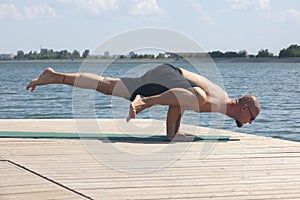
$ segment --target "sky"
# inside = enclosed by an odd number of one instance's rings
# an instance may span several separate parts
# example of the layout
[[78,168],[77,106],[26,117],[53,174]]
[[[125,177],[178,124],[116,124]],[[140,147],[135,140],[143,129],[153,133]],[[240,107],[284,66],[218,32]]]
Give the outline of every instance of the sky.
[[56,50],[78,50],[82,52],[86,49],[92,50],[105,41],[114,36],[132,30],[147,27],[153,27],[175,31],[190,38],[202,47],[206,52],[217,50],[224,52],[245,50],[250,54],[256,54],[261,49],[267,49],[277,56],[281,49],[286,48],[292,44],[300,44],[300,0],[294,0],[46,0],[42,1],[38,0],[0,0],[0,53],[16,53],[19,49],[25,52],[34,51],[39,51],[41,47]]

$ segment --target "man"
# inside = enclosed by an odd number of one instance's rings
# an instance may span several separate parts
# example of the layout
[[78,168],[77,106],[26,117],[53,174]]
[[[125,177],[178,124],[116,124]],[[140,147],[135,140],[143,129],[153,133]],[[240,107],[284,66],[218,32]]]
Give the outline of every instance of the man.
[[145,109],[155,105],[168,105],[169,109],[167,115],[167,136],[169,140],[180,134],[179,129],[181,120],[184,110],[193,110],[197,112],[218,112],[226,115],[236,120],[237,127],[241,127],[246,123],[251,123],[258,115],[260,111],[260,105],[257,97],[250,95],[245,95],[238,99],[233,99],[229,98],[227,93],[218,86],[202,76],[184,69],[175,67],[169,64],[163,64],[146,72],[143,76],[136,78],[116,78],[104,77],[88,73],[73,73],[69,74],[56,72],[50,68],[46,69],[42,74],[31,81],[26,88],[34,91],[38,85],[57,84],[63,84],[86,89],[92,89],[107,95],[122,97],[131,101],[129,113],[127,121],[135,117],[140,112]]

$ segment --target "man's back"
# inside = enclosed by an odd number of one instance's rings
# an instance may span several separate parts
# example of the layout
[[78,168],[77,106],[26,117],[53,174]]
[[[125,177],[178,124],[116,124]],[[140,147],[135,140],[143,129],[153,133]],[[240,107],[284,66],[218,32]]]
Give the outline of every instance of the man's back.
[[227,93],[220,87],[204,77],[198,74],[188,71],[184,69],[180,68],[182,72],[182,76],[189,81],[193,82],[196,86],[200,88],[206,93],[207,97],[207,103],[202,106],[200,106],[200,112],[215,112],[213,111],[219,112],[222,110],[226,109],[226,103],[230,100]]

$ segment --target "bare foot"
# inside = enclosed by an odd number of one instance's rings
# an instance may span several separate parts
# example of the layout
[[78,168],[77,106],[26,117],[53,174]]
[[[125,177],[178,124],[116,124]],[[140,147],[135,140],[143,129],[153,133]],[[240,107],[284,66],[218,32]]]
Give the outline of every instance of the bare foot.
[[55,79],[54,77],[55,75],[55,71],[51,68],[47,68],[42,74],[35,78],[28,84],[26,88],[27,90],[31,88],[31,92],[33,92],[36,88],[36,86],[40,85],[44,85],[54,83]]
[[146,106],[143,100],[142,99],[141,95],[136,95],[135,99],[134,100],[130,105],[130,108],[128,116],[126,121],[129,122],[131,118],[135,119],[137,114],[146,108]]

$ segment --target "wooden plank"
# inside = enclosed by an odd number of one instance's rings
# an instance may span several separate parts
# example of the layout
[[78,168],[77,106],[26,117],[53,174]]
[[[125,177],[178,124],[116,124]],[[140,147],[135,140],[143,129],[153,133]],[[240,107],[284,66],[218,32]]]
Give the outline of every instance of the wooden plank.
[[27,172],[12,165],[5,161],[0,161],[0,172],[1,176],[0,187],[0,199],[41,199],[45,197],[54,198],[79,199],[83,199],[77,195],[69,191],[41,178]]
[[[0,139],[0,150],[2,159],[8,159],[43,175],[57,182],[94,199],[221,199],[300,199],[300,144],[296,142],[286,141],[270,138],[225,131],[220,133],[239,140],[219,143],[203,143],[199,142],[191,143],[143,143],[117,142],[106,144],[100,141],[92,141],[88,143],[82,141],[66,140],[6,139]],[[45,131],[70,132],[76,130],[76,123],[72,120],[9,120],[6,128],[1,126],[5,124],[5,120],[0,120],[0,130],[12,131]],[[43,189],[47,184],[42,182],[40,190],[34,188],[40,183],[37,181],[31,182],[31,178],[25,178],[17,182],[19,175],[14,173],[14,169],[6,169],[5,165],[0,165],[0,179],[6,180],[7,178],[4,174],[11,174],[10,179],[3,187],[12,193],[14,188],[22,187],[28,196],[23,197],[34,199],[38,199],[42,194],[50,198],[70,198],[61,194],[56,196],[55,190],[50,188]],[[149,124],[149,120],[138,120],[133,124],[124,124],[125,128],[120,120],[98,120],[97,124],[101,124],[102,131],[119,133],[134,129],[130,126],[143,126],[144,123]],[[164,134],[163,122],[151,121],[153,129],[148,128],[147,134],[152,131],[158,134]],[[194,126],[188,125],[182,125],[185,130],[195,130]],[[202,134],[208,133],[210,130],[203,128],[196,128]],[[200,152],[205,148],[211,149],[204,157]],[[1,197],[13,197],[12,194],[3,193]],[[88,127],[89,121],[84,129],[93,132],[92,128]],[[121,151],[112,151],[110,144]],[[103,157],[99,160],[95,159],[96,154]],[[20,197],[18,193],[14,193],[15,197]],[[170,161],[163,165],[164,160]],[[179,156],[174,159],[173,154]],[[135,157],[130,155],[142,155]]]

